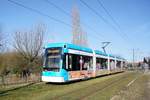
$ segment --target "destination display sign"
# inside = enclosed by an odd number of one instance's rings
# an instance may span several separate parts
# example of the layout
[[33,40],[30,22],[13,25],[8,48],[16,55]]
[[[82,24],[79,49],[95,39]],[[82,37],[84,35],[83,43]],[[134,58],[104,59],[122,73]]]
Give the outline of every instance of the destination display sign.
[[61,53],[61,49],[59,48],[54,48],[50,49],[47,49],[47,53],[50,54],[57,54]]
[[60,50],[56,49],[50,49],[49,48],[48,53],[60,53]]

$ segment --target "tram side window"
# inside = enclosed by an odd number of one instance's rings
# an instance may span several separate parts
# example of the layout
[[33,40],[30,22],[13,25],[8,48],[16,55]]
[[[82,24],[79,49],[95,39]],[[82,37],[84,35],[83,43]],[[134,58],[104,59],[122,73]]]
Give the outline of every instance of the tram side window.
[[[93,68],[92,65],[92,57],[87,56],[83,56],[74,54],[67,54],[67,56],[66,57],[68,58],[64,58],[63,62],[66,62],[66,64],[62,65],[65,67],[62,67],[69,71],[75,71],[84,70],[88,70]],[[67,60],[69,61],[66,61]]]
[[115,69],[115,61],[114,60],[110,60],[110,69]]
[[71,71],[72,69],[72,57],[74,57],[70,54],[65,54],[65,61],[64,59],[65,67],[64,67],[67,71]]
[[100,58],[96,58],[96,68],[97,70],[102,69],[101,60]]
[[80,56],[78,55],[74,55],[73,53],[72,58],[72,71],[76,71],[80,70]]
[[[65,64],[65,69],[69,71],[73,71],[80,70],[79,59],[80,56],[72,54],[67,54],[66,58],[67,57],[64,61],[64,62],[68,64]],[[67,60],[69,61],[66,61]]]
[[102,59],[101,61],[102,69],[107,69],[107,63],[108,65],[107,59]]
[[67,67],[66,60],[67,60],[66,55],[68,54],[64,54],[62,57],[63,61],[62,67],[63,69],[67,69],[67,68],[66,65]]
[[93,57],[90,57],[90,70],[93,70]]
[[82,56],[83,60],[83,63],[82,70],[92,70],[93,68],[93,64],[92,66],[93,60],[92,62],[92,57],[88,56]]
[[123,63],[123,68],[127,67],[126,66],[126,63],[124,61]]
[[101,58],[96,58],[96,68],[97,70],[102,69],[107,69],[107,59]]
[[68,70],[71,70],[72,68],[72,57],[69,53],[68,55]]
[[121,68],[121,61],[117,61],[116,67],[117,66],[119,68]]

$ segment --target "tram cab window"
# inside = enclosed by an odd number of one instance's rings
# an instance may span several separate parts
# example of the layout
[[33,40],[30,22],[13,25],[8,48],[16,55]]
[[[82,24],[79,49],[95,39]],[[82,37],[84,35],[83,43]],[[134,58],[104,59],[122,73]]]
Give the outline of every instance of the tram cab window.
[[61,57],[62,59],[61,54],[61,48],[49,48],[51,49],[47,49],[45,54],[44,63],[44,70],[53,71],[54,71],[58,72],[60,68],[61,64],[60,61],[61,63]]

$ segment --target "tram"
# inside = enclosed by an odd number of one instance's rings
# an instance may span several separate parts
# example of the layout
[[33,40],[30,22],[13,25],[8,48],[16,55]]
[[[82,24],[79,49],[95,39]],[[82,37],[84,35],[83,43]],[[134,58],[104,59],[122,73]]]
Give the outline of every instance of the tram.
[[101,51],[79,46],[77,45],[66,43],[50,43],[45,46],[44,59],[42,75],[42,81],[47,82],[56,82],[60,83],[65,82],[76,80],[85,79],[95,77],[102,75],[105,75],[123,71],[125,64],[125,59],[121,57],[115,56],[111,54],[107,54]]

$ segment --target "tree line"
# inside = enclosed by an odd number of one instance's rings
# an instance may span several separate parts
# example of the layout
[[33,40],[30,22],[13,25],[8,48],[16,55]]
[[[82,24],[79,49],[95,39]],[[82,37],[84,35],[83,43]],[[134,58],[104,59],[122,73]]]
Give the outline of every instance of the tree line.
[[7,76],[9,74],[15,74],[19,76],[20,77],[27,78],[32,73],[39,73],[41,72],[42,60],[42,48],[43,44],[44,36],[46,29],[44,24],[37,24],[39,25],[35,25],[34,28],[31,29],[27,31],[18,31],[14,32],[13,36],[12,45],[13,49],[12,49],[9,51],[8,52],[7,40],[8,42],[7,38],[3,32],[1,28],[0,31],[0,76],[2,80],[3,83],[6,75]]

